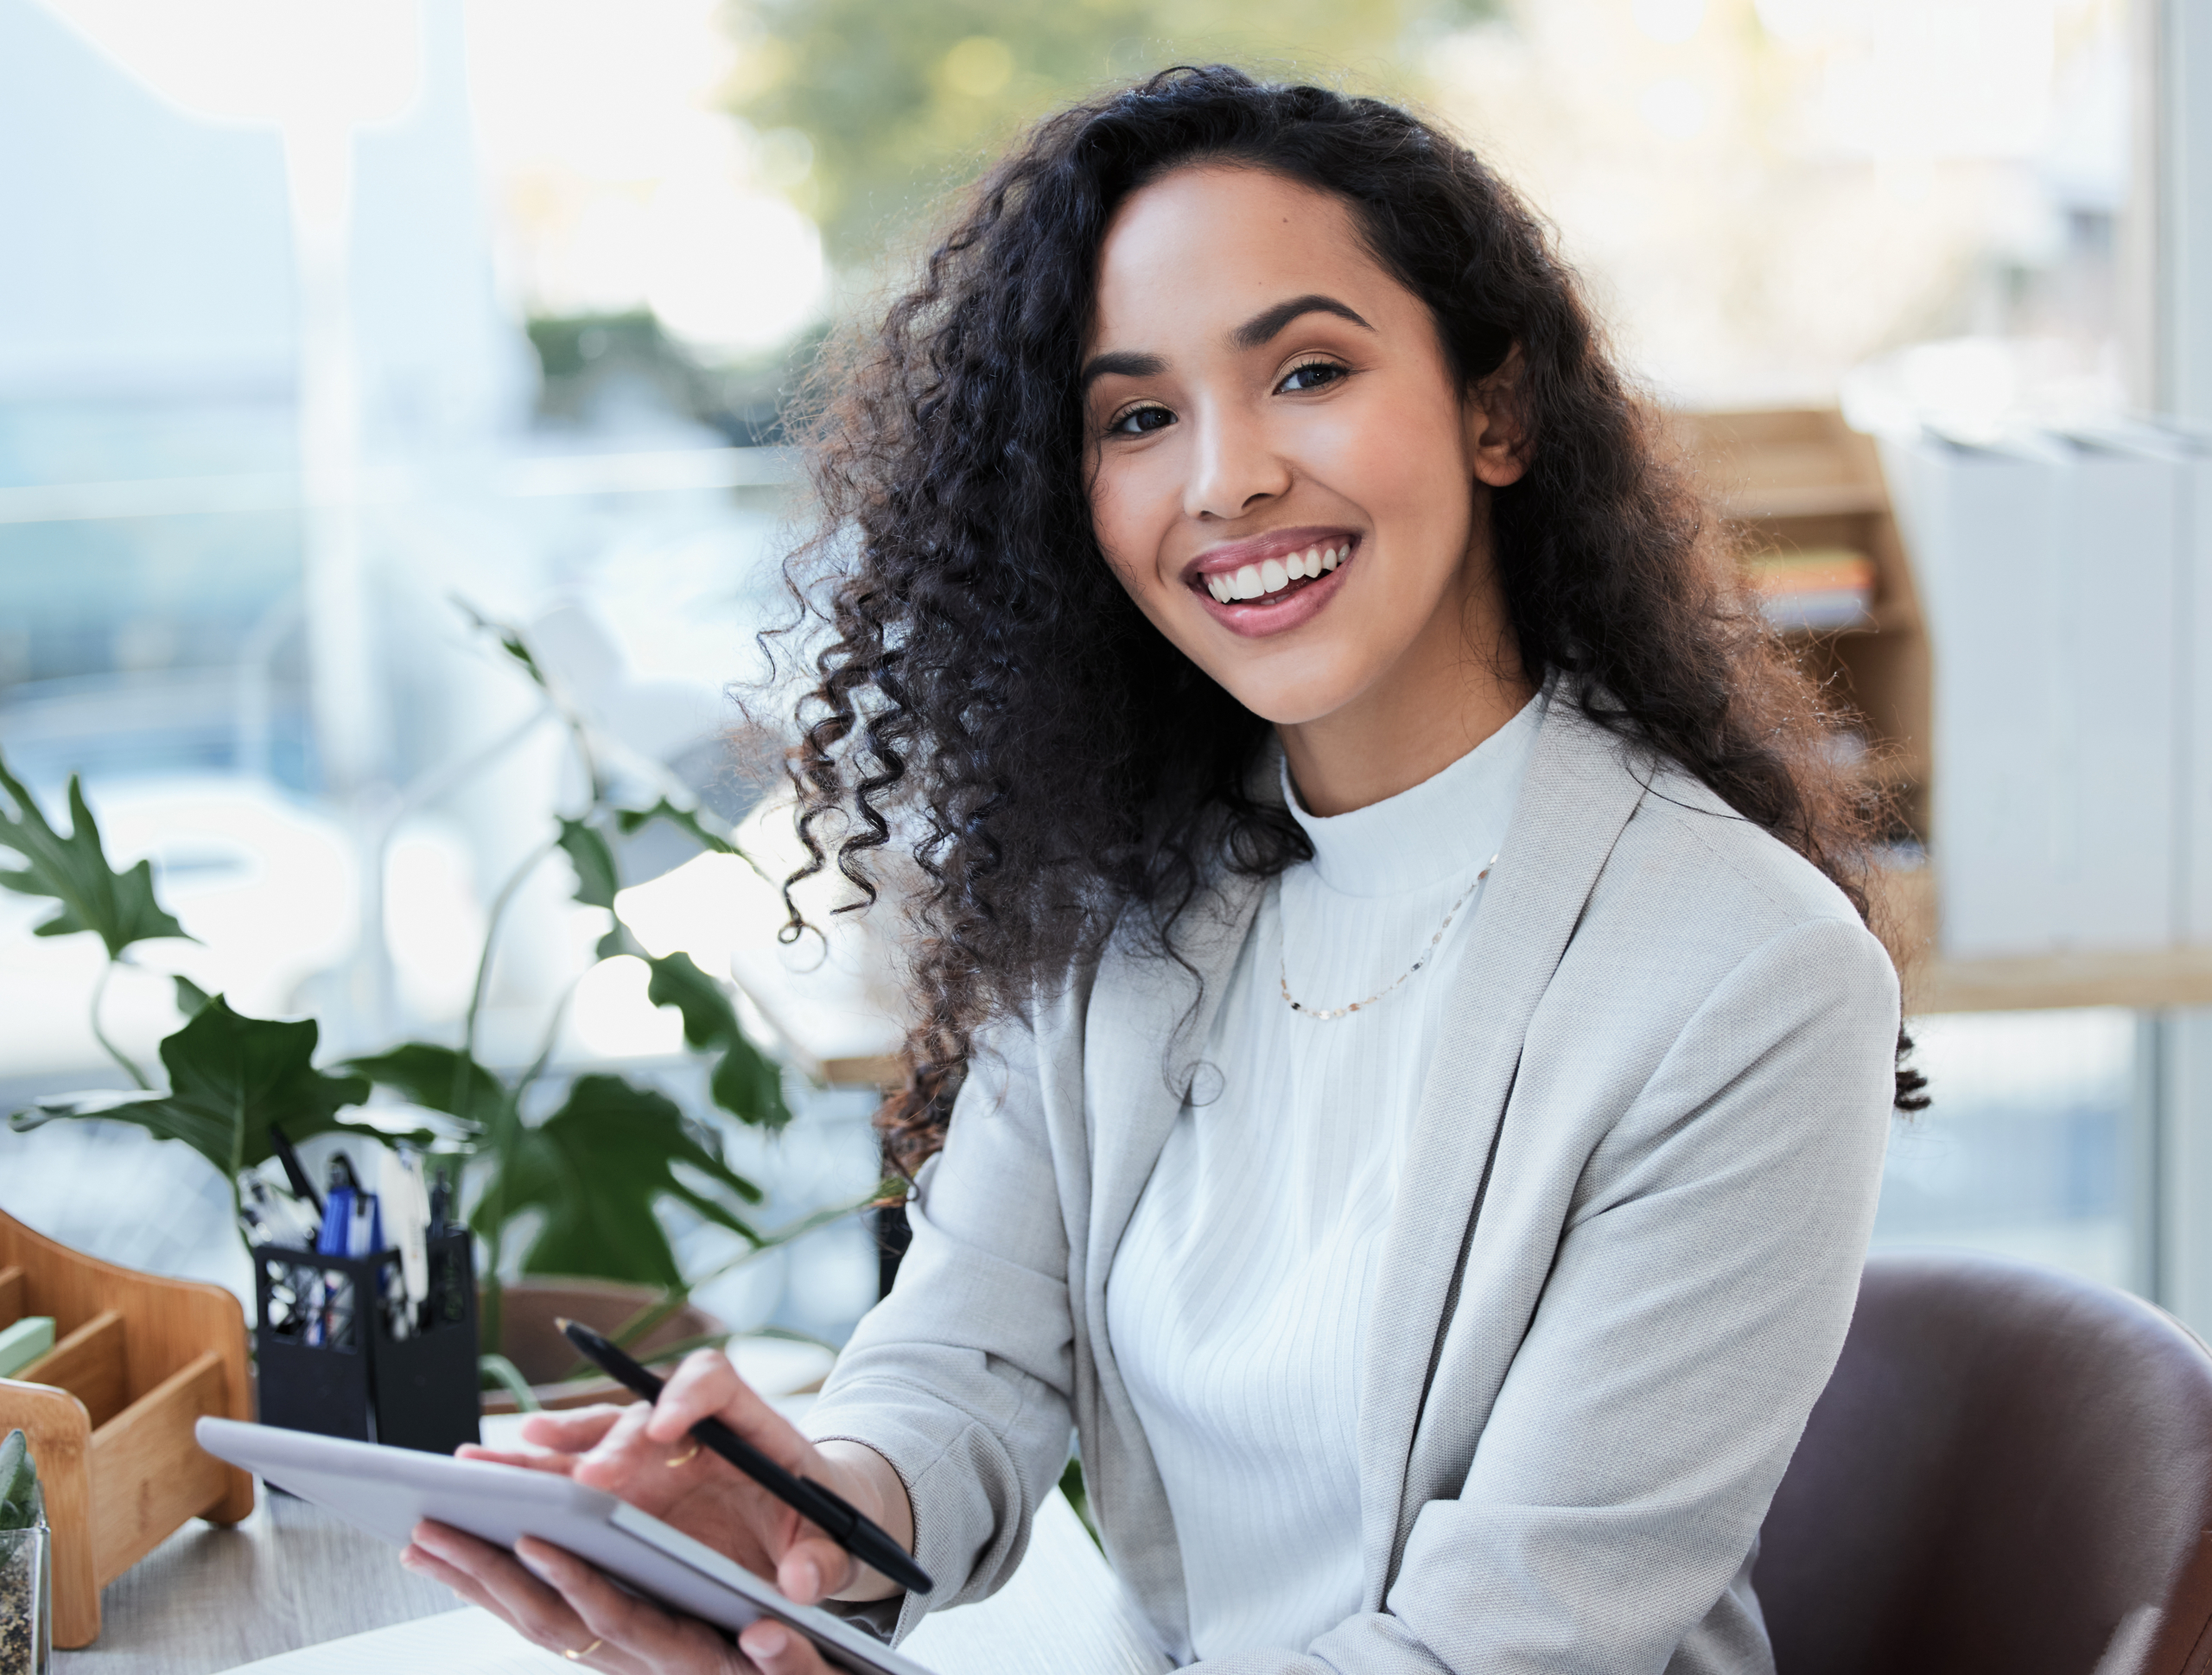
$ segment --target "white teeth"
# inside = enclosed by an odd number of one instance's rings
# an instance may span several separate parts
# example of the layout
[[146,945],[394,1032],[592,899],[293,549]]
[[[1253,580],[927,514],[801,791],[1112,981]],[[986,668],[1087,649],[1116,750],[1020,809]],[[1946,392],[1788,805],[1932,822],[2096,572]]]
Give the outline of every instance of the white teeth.
[[1309,574],[1318,574],[1318,570],[1309,570],[1305,557],[1301,555],[1294,552],[1284,560],[1285,569],[1292,580],[1300,579]]
[[1322,572],[1323,550],[1317,546],[1307,550],[1304,559],[1305,571],[1307,576],[1318,577]]
[[1290,578],[1285,567],[1275,559],[1271,558],[1262,563],[1259,572],[1262,583],[1265,592],[1271,594],[1283,590],[1288,586]]
[[1332,548],[1322,556],[1321,567],[1325,571],[1332,570],[1338,566],[1343,549]]
[[1245,565],[1235,573],[1233,589],[1234,597],[1240,599],[1249,599],[1260,596],[1265,590],[1261,570],[1253,565]]
[[1211,595],[1219,602],[1227,602],[1233,595],[1231,581],[1228,576],[1217,573],[1209,575],[1205,578]]

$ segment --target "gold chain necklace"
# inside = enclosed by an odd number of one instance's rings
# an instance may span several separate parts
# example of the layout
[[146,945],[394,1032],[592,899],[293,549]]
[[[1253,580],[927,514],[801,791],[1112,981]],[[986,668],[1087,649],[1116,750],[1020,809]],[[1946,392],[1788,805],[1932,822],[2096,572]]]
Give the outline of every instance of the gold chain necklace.
[[1279,952],[1280,983],[1282,997],[1294,1011],[1318,1021],[1333,1021],[1373,1006],[1401,986],[1427,965],[1458,913],[1490,875],[1497,857],[1494,853],[1464,892],[1452,904],[1427,946],[1405,972],[1373,995],[1340,1008],[1325,1009],[1305,1005],[1293,996],[1287,985],[1287,938]]

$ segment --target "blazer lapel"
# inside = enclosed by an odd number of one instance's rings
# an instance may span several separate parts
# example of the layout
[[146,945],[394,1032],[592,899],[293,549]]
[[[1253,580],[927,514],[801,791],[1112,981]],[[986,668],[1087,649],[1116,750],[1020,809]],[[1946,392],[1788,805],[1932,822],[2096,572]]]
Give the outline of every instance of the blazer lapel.
[[1360,1367],[1358,1431],[1363,1567],[1370,1609],[1381,1608],[1406,1514],[1402,1504],[1408,1459],[1479,1194],[1483,1191],[1529,1022],[1565,950],[1606,857],[1643,793],[1646,777],[1632,772],[1622,745],[1585,719],[1567,689],[1552,698],[1495,872],[1479,903],[1409,1143],[1378,1272]]
[[1165,1488],[1116,1361],[1107,1331],[1106,1290],[1114,1257],[1185,1101],[1232,969],[1262,896],[1260,881],[1229,875],[1193,905],[1176,927],[1175,946],[1189,969],[1115,939],[1103,956],[1093,993],[1084,1049],[1086,1117],[1093,1166],[1090,1218],[1084,1243],[1082,1288],[1100,1411],[1096,1421],[1122,1443],[1086,1462],[1108,1551],[1135,1597],[1147,1602],[1167,1644],[1187,1649],[1189,1634],[1183,1567]]
[[[1104,1287],[1113,1258],[1191,1086],[1233,965],[1249,933],[1264,888],[1262,881],[1225,870],[1192,902],[1174,927],[1175,959],[1163,959],[1138,937],[1116,934],[1103,953],[1087,1023],[1084,1065],[1094,1183],[1085,1253],[1089,1297],[1103,1326]],[[1281,748],[1270,738],[1247,774],[1246,793],[1255,802],[1281,803],[1283,775]]]
[[1260,881],[1230,875],[1190,908],[1176,927],[1175,948],[1190,969],[1115,940],[1103,958],[1085,1046],[1086,1088],[1096,1172],[1086,1264],[1091,1283],[1102,1297],[1107,1271],[1200,1066],[1205,1043],[1262,893]]

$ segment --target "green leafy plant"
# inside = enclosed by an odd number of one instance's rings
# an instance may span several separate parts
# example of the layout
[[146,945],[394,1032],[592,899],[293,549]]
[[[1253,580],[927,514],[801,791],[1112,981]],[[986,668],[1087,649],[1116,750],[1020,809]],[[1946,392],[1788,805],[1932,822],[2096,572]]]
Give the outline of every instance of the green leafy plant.
[[107,1037],[100,1025],[101,1003],[108,981],[117,965],[129,963],[129,952],[137,942],[188,935],[156,898],[150,863],[142,860],[126,871],[118,872],[106,861],[96,823],[85,799],[79,777],[72,774],[67,789],[72,828],[67,835],[57,833],[25,787],[0,762],[0,787],[13,807],[0,807],[0,847],[14,851],[24,863],[19,869],[0,871],[0,887],[21,895],[54,899],[60,910],[34,927],[34,934],[50,938],[91,931],[101,939],[108,957],[92,997],[92,1028],[96,1040],[142,1090],[151,1088],[145,1073]]
[[41,1513],[40,1490],[35,1462],[29,1453],[25,1432],[16,1428],[0,1441],[0,1532],[22,1531],[36,1527]]
[[[656,1207],[671,1201],[739,1235],[748,1258],[809,1229],[760,1230],[745,1213],[763,1194],[725,1163],[717,1137],[657,1091],[604,1073],[577,1076],[560,1105],[539,1124],[524,1120],[524,1099],[546,1075],[567,997],[556,1006],[539,1053],[518,1075],[504,1077],[479,1058],[480,1023],[503,920],[525,883],[558,854],[575,872],[574,900],[613,914],[621,881],[611,833],[628,837],[658,821],[672,825],[708,850],[744,858],[732,835],[682,801],[681,787],[660,786],[632,806],[617,796],[592,724],[569,700],[520,630],[462,609],[495,642],[562,719],[587,787],[582,808],[563,817],[496,890],[458,1048],[416,1041],[345,1066],[414,1104],[454,1119],[454,1148],[482,1165],[471,1225],[486,1245],[485,1341],[499,1343],[509,1237],[520,1218],[540,1218],[516,1265],[522,1274],[577,1276],[659,1285],[664,1299],[621,1334],[632,1340],[680,1306],[688,1291]],[[779,1069],[741,1027],[729,990],[681,952],[656,959],[641,947],[617,916],[596,950],[601,959],[634,954],[650,968],[649,1000],[679,1008],[689,1047],[715,1060],[707,1086],[714,1104],[743,1124],[778,1130],[791,1120]],[[678,1165],[696,1174],[709,1189],[699,1191],[676,1172]]]
[[[518,629],[469,614],[563,721],[587,787],[582,808],[550,818],[546,837],[495,890],[458,1045],[415,1040],[319,1070],[316,1022],[249,1019],[181,978],[174,980],[185,1025],[161,1043],[164,1092],[101,1035],[138,1090],[48,1096],[12,1115],[19,1131],[69,1117],[121,1119],[191,1147],[226,1178],[237,1201],[242,1176],[270,1157],[269,1124],[278,1120],[294,1142],[337,1131],[384,1143],[410,1142],[456,1160],[473,1189],[468,1223],[483,1243],[484,1344],[495,1353],[501,1341],[501,1278],[512,1267],[523,1274],[604,1278],[658,1287],[662,1297],[622,1330],[632,1341],[680,1307],[690,1290],[658,1213],[671,1204],[737,1236],[742,1248],[717,1273],[855,1209],[868,1200],[765,1230],[748,1213],[764,1194],[726,1162],[719,1133],[657,1089],[612,1073],[585,1072],[541,1098],[569,996],[557,1002],[536,1057],[516,1073],[483,1061],[480,1030],[502,927],[525,883],[557,854],[575,872],[574,900],[614,914],[622,882],[613,840],[666,822],[709,850],[743,857],[734,841],[671,781],[626,799],[602,769],[601,742]],[[96,931],[110,952],[101,983],[137,940],[185,933],[159,903],[147,862],[119,873],[109,864],[79,787],[70,781],[70,833],[57,834],[28,791],[0,765],[0,786],[14,806],[0,812],[0,844],[25,858],[22,871],[0,874],[0,885],[59,900],[62,910],[38,928],[41,935]],[[601,959],[632,954],[650,968],[649,1000],[679,1011],[687,1048],[709,1060],[708,1098],[740,1124],[774,1130],[790,1121],[779,1067],[744,1031],[730,990],[681,952],[653,957],[616,917],[597,951]],[[429,1124],[402,1131],[339,1115],[365,1102],[378,1086],[430,1116]],[[535,1225],[518,1252],[511,1243],[525,1218]]]
[[[229,1182],[237,1212],[241,1176],[273,1156],[269,1125],[278,1121],[295,1143],[324,1133],[345,1132],[384,1143],[394,1137],[387,1130],[342,1121],[337,1112],[367,1099],[371,1084],[361,1075],[331,1076],[312,1067],[320,1029],[313,1019],[289,1022],[246,1018],[233,1011],[222,998],[200,996],[190,984],[181,984],[180,997],[190,1015],[183,1028],[163,1041],[158,1049],[170,1081],[168,1092],[82,1093],[44,1098],[14,1116],[11,1125],[22,1131],[64,1117],[101,1117],[133,1123],[162,1139],[180,1141],[201,1155]],[[433,1137],[420,1131],[410,1137],[427,1142]]]

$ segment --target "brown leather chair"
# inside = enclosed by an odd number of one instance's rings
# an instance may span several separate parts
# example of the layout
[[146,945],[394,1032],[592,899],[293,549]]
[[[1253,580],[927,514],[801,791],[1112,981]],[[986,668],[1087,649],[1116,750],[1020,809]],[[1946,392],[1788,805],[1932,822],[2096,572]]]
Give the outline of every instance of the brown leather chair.
[[2133,1296],[2055,1271],[1994,1258],[1941,1252],[1871,1259],[1847,1341],[1766,1520],[1755,1578],[1782,1675],[1912,1675],[1989,1671],[2011,1675],[2194,1675],[2212,1666],[2212,1353],[2169,1317]]

